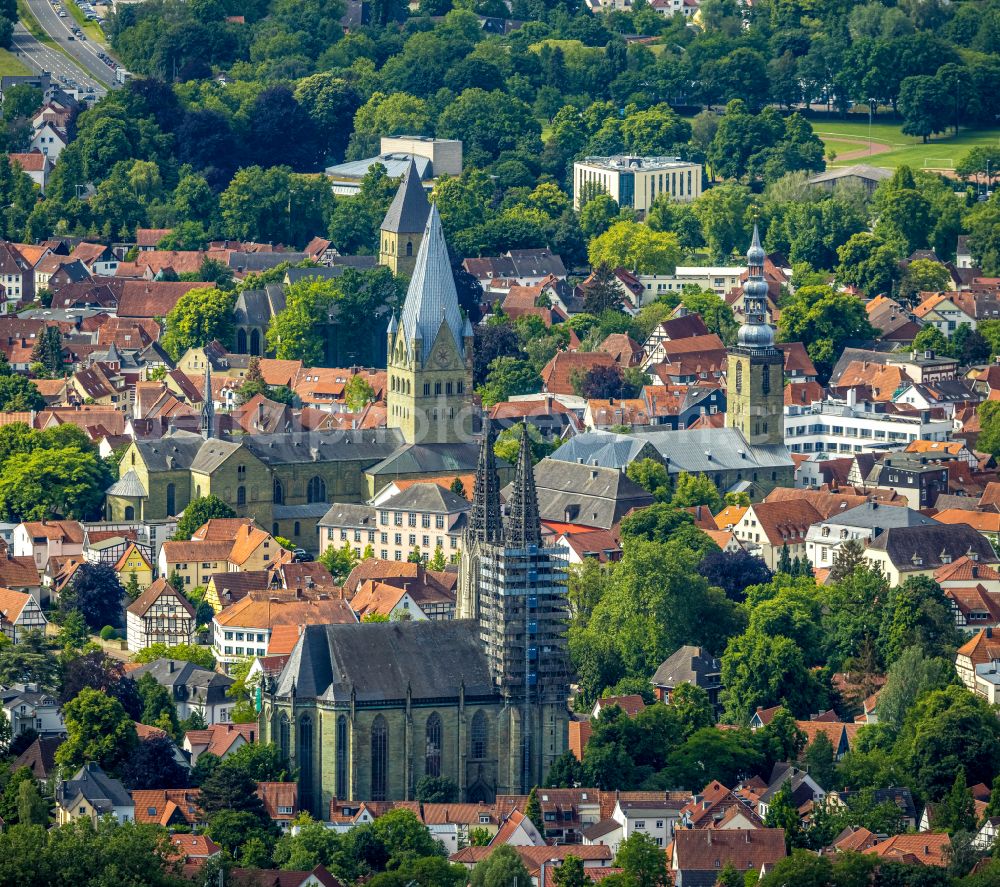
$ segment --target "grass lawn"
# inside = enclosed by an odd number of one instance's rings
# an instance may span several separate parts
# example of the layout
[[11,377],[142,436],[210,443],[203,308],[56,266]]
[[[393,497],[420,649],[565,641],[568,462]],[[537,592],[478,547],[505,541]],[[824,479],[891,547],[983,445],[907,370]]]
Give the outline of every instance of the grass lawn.
[[21,62],[12,52],[4,49],[0,49],[0,76],[10,76],[27,75],[31,73],[28,67]]
[[[906,164],[917,169],[926,167],[953,168],[972,146],[980,144],[1000,145],[1000,128],[984,130],[962,130],[957,137],[949,134],[937,136],[924,145],[920,138],[904,135],[899,124],[875,121],[871,127],[872,143],[890,146],[890,151],[852,160],[835,160],[832,166],[849,165],[862,162],[893,168]],[[840,154],[865,148],[869,140],[867,116],[857,120],[813,120],[813,128],[827,146],[831,146]],[[857,145],[846,144],[849,139],[857,139]]]
[[63,0],[64,5],[70,15],[81,28],[88,39],[98,43],[104,48],[106,45],[106,39],[104,33],[96,22],[88,21],[84,13],[73,0]]

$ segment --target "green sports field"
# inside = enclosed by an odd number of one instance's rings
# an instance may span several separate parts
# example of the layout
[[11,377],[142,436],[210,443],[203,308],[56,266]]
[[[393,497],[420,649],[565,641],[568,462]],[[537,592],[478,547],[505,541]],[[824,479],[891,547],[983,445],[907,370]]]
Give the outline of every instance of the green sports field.
[[904,135],[899,124],[875,121],[870,129],[874,152],[868,156],[869,130],[866,114],[857,120],[833,120],[821,119],[812,121],[813,129],[826,144],[834,149],[838,155],[831,166],[846,166],[861,163],[894,168],[903,165],[919,168],[953,168],[970,148],[979,144],[1000,145],[1000,128],[985,130],[961,130],[957,138],[949,134],[933,138],[925,146],[920,138]]

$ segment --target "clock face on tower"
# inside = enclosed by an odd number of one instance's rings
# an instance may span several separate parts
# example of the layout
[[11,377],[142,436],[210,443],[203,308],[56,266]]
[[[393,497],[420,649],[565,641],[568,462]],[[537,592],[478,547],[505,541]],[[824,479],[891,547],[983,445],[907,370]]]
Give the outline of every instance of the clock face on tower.
[[449,362],[449,356],[447,348],[440,346],[433,352],[433,359],[436,364],[441,367],[445,367]]

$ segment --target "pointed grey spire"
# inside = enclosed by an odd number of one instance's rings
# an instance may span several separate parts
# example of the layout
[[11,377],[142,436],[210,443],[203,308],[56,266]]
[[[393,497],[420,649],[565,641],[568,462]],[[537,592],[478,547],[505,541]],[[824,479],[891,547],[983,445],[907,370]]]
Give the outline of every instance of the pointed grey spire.
[[420,234],[424,229],[429,211],[429,202],[411,155],[408,168],[381,225],[381,230],[396,233]]
[[531,444],[528,431],[528,425],[526,420],[522,426],[522,433],[512,492],[508,507],[508,516],[506,528],[506,545],[510,548],[523,549],[532,545],[541,547],[541,531],[531,452]]
[[488,416],[484,419],[483,438],[476,474],[473,503],[469,519],[469,534],[479,541],[490,542],[501,542],[503,532],[500,505],[499,484],[494,451],[495,439],[491,421]]
[[203,394],[203,405],[201,411],[201,433],[206,440],[215,437],[214,414],[214,406],[211,379],[211,368],[210,364],[206,362],[206,369]]
[[387,335],[390,337],[394,336],[397,330],[397,321],[396,316],[393,310],[388,326],[387,331]]
[[421,352],[413,356],[423,361],[432,347],[443,322],[448,325],[458,351],[464,358],[463,319],[459,306],[445,237],[437,207],[432,204],[410,281],[400,321],[407,343],[418,339],[421,343]]

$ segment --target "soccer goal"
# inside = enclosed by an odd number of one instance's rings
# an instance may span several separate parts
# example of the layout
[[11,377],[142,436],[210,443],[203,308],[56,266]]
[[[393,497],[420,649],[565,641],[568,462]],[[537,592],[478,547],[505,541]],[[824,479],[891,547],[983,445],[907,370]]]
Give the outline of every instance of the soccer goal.
[[923,165],[923,169],[947,170],[954,170],[954,158],[940,158],[926,157]]

